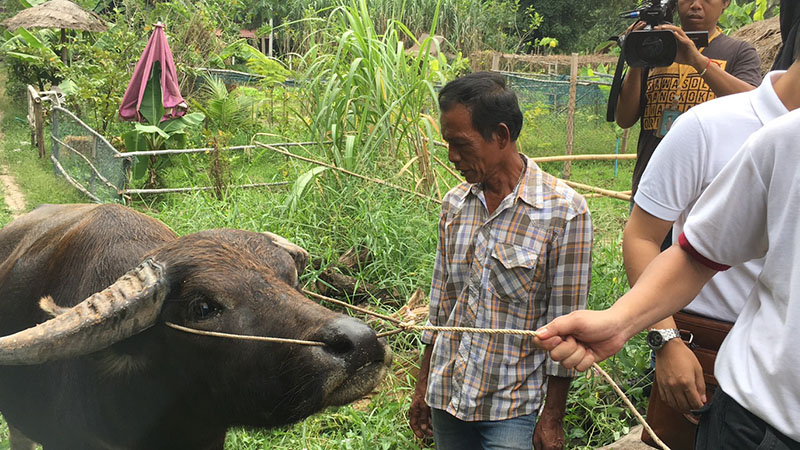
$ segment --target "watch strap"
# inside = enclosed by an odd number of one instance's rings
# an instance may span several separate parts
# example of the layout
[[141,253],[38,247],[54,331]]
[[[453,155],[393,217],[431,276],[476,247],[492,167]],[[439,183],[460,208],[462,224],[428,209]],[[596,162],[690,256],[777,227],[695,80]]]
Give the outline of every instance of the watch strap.
[[659,331],[663,338],[665,343],[672,339],[677,338],[681,336],[680,331],[679,329],[675,328],[673,329],[666,329],[656,330]]

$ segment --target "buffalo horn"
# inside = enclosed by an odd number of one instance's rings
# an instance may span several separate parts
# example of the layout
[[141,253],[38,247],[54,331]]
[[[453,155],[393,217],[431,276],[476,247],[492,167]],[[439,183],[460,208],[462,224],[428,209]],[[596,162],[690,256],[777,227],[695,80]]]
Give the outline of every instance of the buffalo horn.
[[156,262],[149,259],[125,274],[103,291],[94,294],[72,308],[53,308],[52,304],[47,311],[60,313],[50,320],[8,336],[0,338],[0,365],[31,365],[88,354],[102,349],[142,331],[153,325],[160,312],[167,291],[163,277],[164,269]]

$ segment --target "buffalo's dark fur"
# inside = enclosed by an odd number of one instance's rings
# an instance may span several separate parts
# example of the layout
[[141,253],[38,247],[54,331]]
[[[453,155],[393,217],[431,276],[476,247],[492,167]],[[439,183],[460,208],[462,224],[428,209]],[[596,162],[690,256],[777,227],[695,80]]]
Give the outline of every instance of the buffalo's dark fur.
[[[330,404],[352,400],[352,396],[331,394],[330,383],[356,378],[356,371],[367,365],[384,365],[388,352],[365,325],[315,305],[298,292],[298,274],[292,257],[262,234],[235,230],[210,230],[179,238],[160,222],[118,205],[45,205],[0,229],[0,335],[8,335],[49,319],[38,305],[39,298],[50,294],[59,306],[72,306],[106,287],[149,255],[165,267],[168,293],[158,324],[105,350],[81,357],[33,366],[0,366],[0,410],[9,423],[48,449],[222,449],[226,430],[231,426],[270,427],[296,421]],[[165,327],[163,321],[223,332],[325,341],[327,348],[213,338],[188,334]]]

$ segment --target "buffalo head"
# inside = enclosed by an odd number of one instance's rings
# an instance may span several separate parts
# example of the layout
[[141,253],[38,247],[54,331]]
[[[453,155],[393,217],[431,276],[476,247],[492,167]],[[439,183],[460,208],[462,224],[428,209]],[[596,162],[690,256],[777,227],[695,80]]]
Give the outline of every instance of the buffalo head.
[[[0,231],[0,246],[10,251],[0,269],[0,294],[9,295],[4,286],[9,276],[22,270],[37,272],[22,274],[41,283],[18,295],[18,302],[45,295],[38,305],[53,318],[44,321],[29,317],[0,317],[1,329],[8,329],[13,321],[38,323],[0,339],[0,409],[13,425],[38,442],[72,442],[88,447],[89,441],[114,448],[190,448],[219,440],[229,426],[270,427],[296,421],[330,405],[346,404],[370,392],[384,376],[391,357],[388,347],[361,321],[329,311],[306,298],[299,289],[299,277],[308,258],[303,250],[276,235],[235,230],[212,230],[174,238],[165,227],[142,245],[140,229],[132,231],[109,229],[109,225],[164,227],[159,223],[121,206],[69,206],[51,207],[51,214],[38,218],[15,249],[2,242],[5,230]],[[44,408],[79,409],[80,422],[68,427],[43,424],[51,415],[29,417],[32,408],[22,406],[14,391]],[[260,342],[188,334],[163,325],[167,322],[206,331],[316,341],[319,345]],[[71,382],[82,386],[59,386],[40,392],[52,370],[69,373]],[[54,219],[76,208],[85,209],[71,221]],[[26,310],[8,306],[8,299],[0,299],[0,312]],[[92,295],[98,279],[114,280]],[[121,276],[108,274],[126,265],[133,267]],[[35,247],[40,254],[24,259]],[[82,429],[92,420],[96,429]],[[56,390],[58,399],[48,399]],[[72,395],[93,398],[66,398]],[[48,227],[48,216],[55,225]]]

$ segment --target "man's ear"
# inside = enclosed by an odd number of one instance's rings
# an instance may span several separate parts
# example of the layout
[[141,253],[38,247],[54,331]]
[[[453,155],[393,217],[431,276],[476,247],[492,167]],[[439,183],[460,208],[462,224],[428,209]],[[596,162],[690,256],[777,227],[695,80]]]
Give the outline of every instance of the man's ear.
[[500,148],[504,148],[510,144],[511,140],[510,131],[507,125],[501,122],[496,127],[495,133],[495,137],[498,141],[497,143]]

